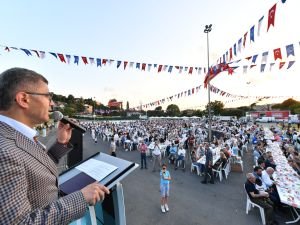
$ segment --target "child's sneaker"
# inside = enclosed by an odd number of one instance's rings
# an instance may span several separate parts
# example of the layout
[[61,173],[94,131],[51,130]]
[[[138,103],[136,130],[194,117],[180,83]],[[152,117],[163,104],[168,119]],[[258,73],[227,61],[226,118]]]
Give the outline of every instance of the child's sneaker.
[[166,212],[165,209],[164,205],[161,205],[161,209],[164,214]]
[[166,204],[164,206],[167,213],[169,210],[168,205]]

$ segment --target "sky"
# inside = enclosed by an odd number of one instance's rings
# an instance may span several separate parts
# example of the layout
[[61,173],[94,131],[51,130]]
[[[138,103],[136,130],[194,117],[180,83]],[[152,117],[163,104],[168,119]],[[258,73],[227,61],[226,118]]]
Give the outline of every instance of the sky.
[[[255,33],[255,42],[250,43],[248,34],[245,48],[232,60],[242,59],[234,74],[229,76],[225,71],[211,81],[211,84],[231,94],[247,96],[300,96],[298,89],[300,78],[300,45],[299,12],[300,0],[287,0],[285,4],[277,0],[212,0],[208,1],[190,0],[157,0],[147,1],[133,0],[123,1],[119,0],[111,1],[96,0],[74,1],[27,0],[27,1],[8,0],[1,2],[0,45],[74,55],[155,64],[207,67],[207,37],[203,31],[206,24],[212,24],[212,30],[209,34],[210,65],[214,65],[219,57],[228,51],[254,25],[257,30],[258,20],[264,15],[259,38]],[[28,56],[21,51],[6,52],[2,46],[0,52],[0,71],[15,67],[23,67],[34,70],[42,74],[48,79],[50,90],[58,94],[87,98],[91,97],[104,104],[113,98],[124,102],[129,101],[130,108],[162,99],[203,84],[204,73],[188,75],[187,72],[180,74],[174,68],[172,73],[165,72],[157,73],[157,70],[143,71],[132,68],[122,69],[123,65],[117,70],[115,61],[112,65],[99,68],[95,65],[74,64],[72,58],[70,64],[62,63],[48,53],[44,59],[40,59],[35,56]],[[202,88],[194,95],[164,102],[163,108],[170,104],[177,104],[182,109],[203,107],[208,102],[207,89]],[[283,61],[295,60],[296,62],[288,71],[285,66],[279,71],[277,61],[271,72],[267,66],[264,73],[260,73],[261,54],[266,51],[270,51],[267,63],[274,62],[273,49],[281,47]],[[256,101],[255,98],[226,102],[232,99],[212,93],[211,100],[226,101],[225,107],[248,105]],[[268,11],[277,2],[275,26],[271,26],[267,32]],[[251,64],[244,58],[258,53],[257,66],[244,73],[242,66]],[[295,55],[287,58],[285,47],[289,44],[294,44]],[[287,98],[270,99],[261,103],[280,102]]]

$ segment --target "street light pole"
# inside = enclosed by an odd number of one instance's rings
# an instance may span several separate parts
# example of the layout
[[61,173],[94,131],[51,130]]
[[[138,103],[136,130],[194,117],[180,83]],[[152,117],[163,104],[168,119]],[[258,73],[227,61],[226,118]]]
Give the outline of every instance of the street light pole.
[[94,99],[93,104],[94,102],[93,112],[94,110],[93,114],[94,122],[95,124],[95,119],[96,115],[95,112],[95,108],[96,102],[95,97],[93,97]]
[[208,91],[208,119],[209,123],[208,136],[208,142],[210,143],[212,139],[211,122],[212,122],[211,113],[210,90],[210,82],[209,73],[210,71],[209,66],[210,68],[209,59],[209,32],[211,32],[212,28],[212,24],[208,25],[205,25],[204,33],[208,34],[207,35],[207,55],[208,65],[207,69],[208,77],[208,85],[207,83]]

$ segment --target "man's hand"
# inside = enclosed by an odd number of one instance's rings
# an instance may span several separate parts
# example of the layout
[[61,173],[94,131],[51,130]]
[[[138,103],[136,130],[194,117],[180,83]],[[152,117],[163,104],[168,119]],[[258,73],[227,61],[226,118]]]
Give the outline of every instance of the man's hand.
[[108,189],[104,186],[100,184],[97,181],[83,188],[81,191],[86,201],[89,205],[94,205],[99,201],[100,201],[104,200],[105,196],[105,194],[110,194],[109,189]]
[[61,122],[59,122],[57,134],[57,139],[58,143],[65,144],[67,144],[69,141],[71,137],[72,133],[72,129],[70,125],[71,124],[65,124]]

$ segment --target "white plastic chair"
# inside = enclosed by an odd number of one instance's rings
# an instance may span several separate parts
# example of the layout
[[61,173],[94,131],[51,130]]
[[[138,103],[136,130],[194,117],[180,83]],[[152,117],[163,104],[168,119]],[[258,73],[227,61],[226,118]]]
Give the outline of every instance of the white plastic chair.
[[221,169],[221,171],[224,171],[225,176],[226,180],[228,176],[230,171],[230,161],[228,160],[224,168]]
[[193,172],[196,167],[197,174],[199,177],[200,173],[200,170],[198,165],[193,165],[195,164],[191,163],[191,172]]
[[[247,191],[246,193],[247,198],[246,207],[246,214],[248,214],[248,213],[253,207],[257,207],[259,208],[262,221],[262,224],[264,225],[266,224],[265,217],[264,208],[263,208],[257,204],[253,203],[249,197]],[[245,186],[244,184],[244,188],[246,192]]]
[[213,172],[217,174],[218,177],[219,175],[220,182],[221,182],[223,178],[222,171],[222,164],[221,162],[217,169],[213,169],[212,168]]

